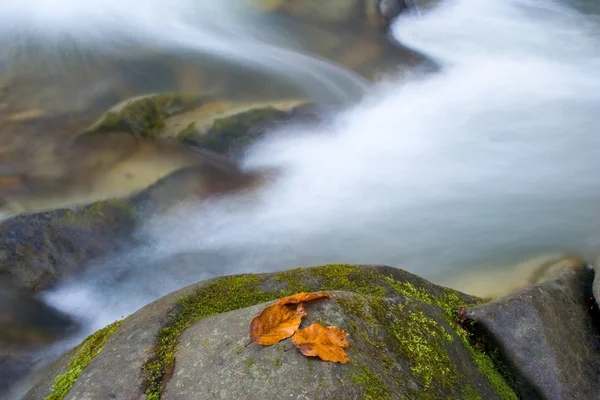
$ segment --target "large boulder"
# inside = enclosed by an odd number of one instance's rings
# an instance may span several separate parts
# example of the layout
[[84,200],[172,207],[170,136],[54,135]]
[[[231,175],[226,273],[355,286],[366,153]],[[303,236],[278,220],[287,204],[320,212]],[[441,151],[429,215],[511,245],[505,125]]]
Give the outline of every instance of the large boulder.
[[571,263],[544,282],[521,289],[509,295],[469,309],[466,316],[470,319],[479,341],[479,346],[485,346],[499,358],[512,372],[518,395],[523,399],[584,400],[597,398],[600,391],[600,321],[598,311],[592,296],[593,272],[582,263],[576,264]]
[[[372,399],[418,398],[517,399],[485,354],[469,344],[468,335],[458,324],[457,309],[482,300],[431,283],[400,269],[374,266],[328,265],[269,274],[228,276],[197,283],[158,300],[92,336],[48,369],[39,383],[27,394],[26,399],[107,399],[124,400],[191,399],[218,398],[279,399],[294,396],[299,399],[367,398]],[[298,292],[328,290],[334,298],[307,303],[308,314],[301,327],[316,322],[341,328],[350,333],[350,364],[331,363],[303,356],[293,349],[289,338],[273,346],[248,345],[250,320],[275,299]]]

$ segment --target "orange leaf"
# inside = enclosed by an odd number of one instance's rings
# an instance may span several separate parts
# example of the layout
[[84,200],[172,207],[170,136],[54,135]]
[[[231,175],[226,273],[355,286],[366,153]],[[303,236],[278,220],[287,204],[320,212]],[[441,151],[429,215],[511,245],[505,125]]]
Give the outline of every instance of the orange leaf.
[[293,304],[305,302],[321,298],[330,298],[333,296],[325,292],[313,293],[309,293],[301,292],[303,293],[298,293],[292,296],[287,297],[279,299],[278,302],[280,304]]
[[298,329],[300,325],[302,317],[307,314],[302,303],[295,305],[288,305],[276,303],[262,310],[261,314],[254,318],[250,325],[250,334],[251,342],[255,342],[264,345],[272,345],[293,335]]
[[298,331],[292,338],[293,345],[299,349],[302,354],[306,356],[316,356],[325,361],[338,362],[344,364],[350,361],[349,357],[344,349],[352,346],[347,340],[348,333],[336,327],[331,326],[327,327],[315,323],[306,328]]

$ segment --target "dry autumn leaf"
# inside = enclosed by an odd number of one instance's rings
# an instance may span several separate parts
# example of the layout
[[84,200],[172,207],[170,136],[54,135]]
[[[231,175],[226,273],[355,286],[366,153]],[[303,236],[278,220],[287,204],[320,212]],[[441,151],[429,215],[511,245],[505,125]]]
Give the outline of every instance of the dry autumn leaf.
[[295,305],[288,305],[276,303],[262,310],[261,314],[254,318],[250,325],[250,333],[251,343],[253,342],[264,345],[272,345],[293,335],[298,329],[300,325],[302,317],[307,315],[302,303]]
[[292,338],[293,345],[299,349],[302,354],[306,356],[316,356],[325,361],[338,362],[344,364],[350,361],[349,357],[344,349],[352,346],[347,340],[348,333],[336,327],[331,326],[327,327],[315,323],[306,328],[297,331]]
[[279,299],[278,302],[280,304],[294,304],[306,302],[314,300],[321,298],[330,298],[333,296],[325,292],[312,293],[308,293],[302,292],[303,293],[298,293],[292,296],[287,297]]

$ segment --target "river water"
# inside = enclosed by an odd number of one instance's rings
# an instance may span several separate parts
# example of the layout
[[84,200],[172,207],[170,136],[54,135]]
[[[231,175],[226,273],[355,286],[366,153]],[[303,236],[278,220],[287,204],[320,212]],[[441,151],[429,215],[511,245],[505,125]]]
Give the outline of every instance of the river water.
[[[153,51],[217,54],[266,75],[272,74],[293,82],[291,91],[343,104],[343,109],[319,125],[285,127],[286,131],[257,144],[242,162],[246,168],[271,167],[282,172],[276,181],[256,193],[207,202],[180,210],[178,214],[150,219],[139,234],[144,244],[125,253],[111,256],[84,275],[45,295],[50,303],[83,319],[87,333],[130,313],[154,299],[195,281],[225,274],[272,271],[327,263],[360,263],[392,265],[459,289],[476,291],[478,283],[505,269],[537,257],[572,254],[593,258],[600,247],[600,78],[600,10],[594,1],[508,0],[447,0],[434,9],[400,16],[394,23],[390,33],[405,46],[430,58],[440,67],[434,72],[413,68],[411,73],[389,74],[369,84],[359,75],[320,58],[311,58],[282,26],[259,23],[229,2],[144,1],[123,2],[104,0],[90,4],[65,0],[56,2],[27,0],[36,4],[37,14],[26,14],[22,5],[6,6],[14,13],[13,26],[2,24],[4,38],[29,23],[46,33],[44,40],[56,40],[56,54],[67,36],[86,58],[86,50],[93,49],[93,56],[142,44]],[[66,8],[56,13],[57,4]]]

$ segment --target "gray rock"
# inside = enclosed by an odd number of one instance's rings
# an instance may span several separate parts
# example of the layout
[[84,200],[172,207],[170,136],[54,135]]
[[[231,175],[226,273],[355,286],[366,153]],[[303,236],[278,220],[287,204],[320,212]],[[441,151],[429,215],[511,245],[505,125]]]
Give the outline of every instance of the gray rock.
[[0,225],[0,279],[17,287],[37,292],[51,287],[65,277],[81,271],[84,264],[88,261],[124,247],[124,238],[128,236],[136,226],[137,216],[133,206],[125,200],[111,200],[99,202],[73,210],[64,209],[34,214],[26,214],[3,221]]
[[520,290],[502,298],[474,307],[466,315],[473,320],[486,346],[497,349],[499,357],[513,373],[520,397],[524,399],[583,400],[597,398],[600,391],[600,363],[599,334],[596,311],[589,307],[593,275],[583,263],[562,270],[549,280]]
[[[454,311],[467,304],[473,304],[482,300],[434,285],[405,271],[388,267],[329,265],[269,274],[224,277],[198,283],[158,300],[126,318],[103,346],[102,350],[75,380],[64,400],[141,399],[146,393],[148,400],[167,399],[332,399],[375,398],[379,399],[414,398],[517,399],[497,372],[490,368],[486,356],[469,345],[463,332],[457,324]],[[323,289],[334,293],[334,298],[307,303],[308,316],[304,318],[302,328],[314,322],[336,326],[348,332],[352,347],[348,352],[351,362],[347,364],[332,363],[302,356],[287,339],[273,346],[248,345],[250,320],[274,299],[300,291],[315,291]],[[25,399],[30,400],[42,399],[50,393],[54,377],[74,370],[59,360]]]

